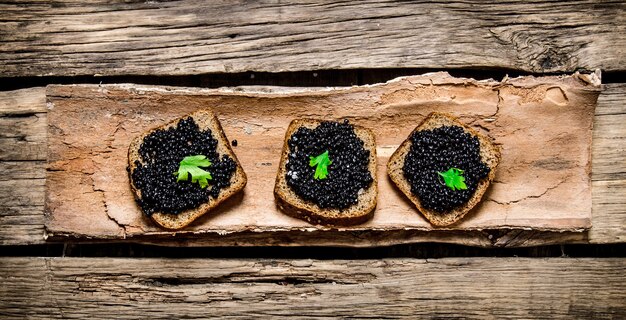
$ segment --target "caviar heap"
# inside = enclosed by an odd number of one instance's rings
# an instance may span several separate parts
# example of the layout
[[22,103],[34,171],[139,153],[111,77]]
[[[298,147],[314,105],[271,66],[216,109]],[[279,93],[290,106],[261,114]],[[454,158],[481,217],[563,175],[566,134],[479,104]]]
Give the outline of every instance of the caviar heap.
[[[135,187],[141,191],[141,199],[136,200],[146,215],[150,215],[155,212],[177,214],[185,210],[197,208],[203,203],[208,201],[209,197],[217,198],[221,189],[228,187],[232,176],[236,169],[236,162],[226,154],[220,160],[216,148],[218,141],[214,138],[210,130],[200,131],[193,118],[189,117],[178,122],[177,126],[166,129],[158,129],[145,137],[139,149],[139,153],[143,163],[136,161],[136,168],[132,173],[132,179]],[[177,182],[176,172],[182,159],[191,155],[205,155],[212,163],[210,167],[204,169],[210,172],[212,177],[207,188],[202,188],[196,183],[191,183],[191,179]]]
[[[443,126],[430,130],[414,131],[410,138],[412,144],[404,162],[403,172],[411,187],[412,194],[418,197],[423,207],[440,213],[449,211],[466,203],[473,195],[476,190],[479,181],[489,174],[490,168],[480,160],[480,144],[478,138],[471,135],[458,126]],[[466,190],[453,190],[446,186],[438,172],[445,172],[451,168],[457,168],[464,171]]]
[[[301,127],[289,138],[288,143],[290,152],[286,166],[286,180],[289,187],[299,196],[305,200],[313,202],[321,208],[328,208],[345,209],[357,203],[360,190],[368,188],[373,180],[368,168],[370,152],[364,148],[364,142],[355,135],[354,127],[347,120],[342,123],[325,121],[313,129]],[[310,157],[317,156],[328,150],[329,157],[332,162],[328,167],[328,176],[324,179],[314,179],[315,167],[310,166]]]

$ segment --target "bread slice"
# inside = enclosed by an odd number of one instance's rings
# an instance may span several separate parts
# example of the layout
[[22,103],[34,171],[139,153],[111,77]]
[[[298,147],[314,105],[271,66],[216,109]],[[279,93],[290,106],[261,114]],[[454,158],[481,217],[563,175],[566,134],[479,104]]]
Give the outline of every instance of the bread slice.
[[131,182],[131,188],[136,198],[141,199],[141,190],[137,189],[132,180],[132,173],[136,169],[135,160],[144,163],[141,158],[139,153],[139,149],[145,137],[151,133],[158,129],[165,129],[176,126],[180,120],[188,117],[192,117],[198,126],[200,130],[205,130],[210,129],[214,138],[218,141],[216,149],[221,158],[224,154],[229,156],[236,162],[236,169],[231,179],[231,183],[229,187],[221,190],[217,198],[209,197],[209,200],[198,207],[194,209],[186,210],[177,214],[173,214],[161,212],[155,212],[150,216],[156,223],[165,228],[170,229],[180,229],[188,225],[196,219],[215,208],[221,203],[244,188],[247,182],[246,174],[233,151],[217,117],[209,110],[199,110],[161,126],[150,130],[135,138],[130,144],[128,153],[129,165],[129,175]]
[[433,112],[415,128],[413,132],[417,131],[434,129],[443,126],[458,126],[464,129],[464,131],[478,138],[480,145],[480,153],[481,161],[489,167],[490,171],[487,177],[479,181],[477,188],[474,194],[465,205],[454,209],[448,212],[440,213],[423,208],[419,200],[411,191],[411,186],[404,176],[403,171],[404,162],[412,144],[409,136],[398,148],[392,155],[389,160],[387,166],[388,174],[392,180],[397,186],[411,201],[430,223],[435,226],[447,226],[456,223],[472,209],[480,200],[495,176],[495,170],[501,158],[500,148],[491,141],[491,139],[479,133],[465,125],[452,116],[448,114]]
[[321,208],[316,204],[306,201],[301,198],[287,185],[286,177],[286,167],[288,156],[290,152],[289,148],[288,141],[298,128],[305,127],[313,129],[320,125],[322,121],[309,119],[296,119],[291,122],[287,130],[275,185],[274,194],[279,208],[286,214],[296,218],[302,219],[314,224],[337,225],[344,226],[358,224],[369,220],[373,215],[377,200],[376,151],[375,137],[371,130],[357,126],[353,126],[356,136],[364,142],[364,148],[370,151],[369,164],[368,169],[372,176],[373,180],[370,186],[365,190],[359,194],[357,204],[342,210],[329,208]]

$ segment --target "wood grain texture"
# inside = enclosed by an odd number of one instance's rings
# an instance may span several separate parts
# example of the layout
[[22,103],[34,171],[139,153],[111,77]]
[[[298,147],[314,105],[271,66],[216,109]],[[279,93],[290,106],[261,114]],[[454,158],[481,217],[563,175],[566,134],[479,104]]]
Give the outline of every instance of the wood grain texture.
[[255,71],[275,72],[305,70],[371,68],[505,68],[538,73],[601,69],[612,71],[624,70],[626,39],[626,4],[622,1],[529,1],[431,2],[359,1],[311,3],[226,1],[209,3],[197,0],[167,2],[89,1],[63,0],[51,2],[41,0],[25,3],[1,3],[0,7],[3,17],[0,23],[0,73],[6,77],[53,75],[171,75]]
[[45,87],[35,87],[10,91],[0,91],[0,116],[5,117],[9,116],[16,117],[20,115],[28,116],[37,113],[42,113],[46,112],[46,106]]
[[355,260],[135,259],[87,258],[5,258],[0,261],[0,314],[3,318],[30,319],[85,318],[155,319],[223,317],[236,318],[281,317],[285,316],[308,319],[327,318],[425,318],[460,317],[471,319],[529,319],[533,318],[568,319],[618,319],[626,317],[626,258],[582,259],[560,258],[536,259],[508,258],[454,258],[426,260],[409,259]]
[[46,116],[45,88],[38,87],[5,92],[0,92],[0,141],[0,161],[42,160],[46,160],[46,139],[47,131],[40,128],[47,123]]
[[44,242],[44,225],[43,207],[44,201],[45,171],[47,123],[46,113],[45,88],[40,87],[11,91],[0,92],[0,149],[0,244],[5,245],[9,244],[14,245],[40,244]]
[[[622,121],[602,121],[600,117],[607,119],[621,115],[626,105],[626,84],[608,84],[598,99],[593,135],[593,171],[592,178],[593,206],[592,229],[586,233],[560,233],[525,231],[521,230],[472,232],[462,234],[446,233],[403,232],[392,236],[377,232],[368,234],[354,233],[338,240],[340,242],[371,240],[385,245],[384,239],[388,240],[387,244],[410,242],[435,241],[473,245],[506,247],[542,245],[560,243],[613,243],[626,241],[626,206],[621,195],[626,194],[626,182],[620,173],[626,172],[626,135]],[[0,203],[0,244],[18,244],[43,243],[43,189],[13,188],[6,183],[0,194],[6,195]],[[0,92],[0,108],[4,116],[14,114],[25,108],[31,112],[45,112],[45,96],[42,88]],[[40,161],[11,161],[0,160],[6,181],[36,178],[45,175],[44,163]],[[165,245],[215,245],[215,239],[180,238],[175,240],[157,239],[150,243]],[[16,148],[18,153],[28,155],[28,150],[2,143],[0,138],[0,151],[9,148]],[[238,245],[237,237],[224,236],[222,245]],[[3,202],[15,198],[23,199],[20,206],[8,205]],[[40,133],[46,131],[45,123],[36,122],[34,128]],[[286,242],[294,240],[285,235],[277,235],[277,240]],[[612,162],[601,161],[605,157],[611,157],[616,160]],[[323,241],[330,242],[333,237],[322,235],[317,236],[328,238]],[[598,139],[597,136],[614,137],[613,139]],[[43,186],[43,179],[33,184]],[[272,88],[275,93],[283,88]],[[36,156],[45,158],[45,152]],[[27,156],[22,155],[21,159],[28,160]],[[38,149],[45,151],[45,146]],[[15,170],[16,166],[24,169]]]
[[[48,164],[46,187],[46,227],[51,236],[102,239],[148,238],[152,236],[223,234],[246,232],[266,232],[268,239],[276,231],[300,234],[300,241],[291,244],[323,245],[310,232],[344,233],[369,231],[444,230],[527,229],[550,231],[583,231],[591,225],[591,129],[598,92],[598,87],[581,84],[579,76],[511,79],[507,82],[481,81],[451,77],[444,72],[426,75],[402,78],[380,85],[289,94],[229,93],[217,90],[181,90],[162,88],[112,86],[52,86],[48,88]],[[181,116],[210,106],[220,119],[228,137],[240,141],[235,151],[248,177],[248,183],[242,195],[201,218],[183,230],[172,232],[157,227],[144,216],[134,202],[126,172],[129,142],[145,131]],[[313,225],[287,216],[277,208],[270,186],[275,180],[285,132],[289,123],[299,117],[319,119],[350,119],[354,124],[373,129],[378,148],[378,202],[373,219],[355,226],[336,228]],[[483,200],[466,218],[452,226],[435,228],[427,222],[390,182],[385,169],[389,156],[424,117],[434,111],[449,112],[473,128],[491,136],[502,148],[502,158],[494,180]]]
[[[596,181],[592,184],[594,189],[593,196],[593,217],[602,217],[598,219],[593,219],[594,223],[594,227],[588,232],[592,243],[607,243],[626,242],[626,196],[626,180],[613,180],[611,181]],[[626,161],[624,152],[622,161]]]
[[598,181],[605,180],[615,180],[626,179],[626,84],[614,84],[610,85],[606,85],[605,89],[598,99],[598,105],[603,107],[597,111],[594,121],[593,142],[593,159],[592,163],[593,167],[593,179]]
[[0,171],[3,175],[0,179],[0,244],[14,244],[21,245],[42,243],[44,239],[44,218],[43,211],[45,188],[45,161],[24,161],[12,162],[0,161]]

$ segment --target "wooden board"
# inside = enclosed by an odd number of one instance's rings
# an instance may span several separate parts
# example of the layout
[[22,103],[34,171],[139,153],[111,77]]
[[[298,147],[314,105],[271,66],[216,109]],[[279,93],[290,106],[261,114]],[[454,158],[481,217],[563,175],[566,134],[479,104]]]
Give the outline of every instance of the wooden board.
[[39,244],[44,242],[44,221],[43,210],[44,198],[47,120],[45,103],[45,88],[40,87],[13,91],[0,92],[0,119],[4,120],[0,128],[0,195],[0,244],[4,245],[13,244],[18,245]]
[[219,3],[189,0],[167,2],[155,1],[89,1],[61,0],[55,1],[8,2],[0,4],[3,17],[0,27],[0,74],[5,77],[55,75],[181,75],[254,71],[272,72],[327,69],[390,68],[427,68],[440,69],[463,68],[496,68],[534,72],[573,72],[581,69],[615,71],[624,70],[626,59],[622,49],[626,46],[626,4],[622,1],[587,2],[583,1],[508,1],[503,3],[450,1],[441,2],[373,1],[299,3],[223,1]]
[[224,317],[233,318],[282,317],[312,318],[423,318],[462,317],[470,319],[548,318],[553,319],[621,319],[626,317],[626,262],[624,258],[592,259],[549,258],[545,259],[499,258],[398,259],[367,260],[171,259],[69,258],[3,258],[0,262],[0,314],[3,318],[36,319],[78,318],[155,319]]
[[[324,244],[333,245],[350,242],[360,245],[386,245],[416,242],[443,242],[477,246],[511,247],[545,245],[560,243],[617,243],[626,241],[626,198],[620,195],[626,194],[626,152],[626,128],[623,124],[626,120],[626,84],[607,84],[598,99],[594,123],[592,149],[592,227],[588,232],[546,232],[530,230],[484,230],[480,232],[432,232],[410,231],[394,233],[368,232],[346,234],[340,239],[330,236],[320,239]],[[0,92],[0,116],[17,123],[0,127],[0,163],[3,173],[0,177],[0,209],[0,245],[44,244],[44,218],[43,214],[45,171],[45,162],[37,159],[45,159],[47,122],[45,102],[45,88],[30,88],[14,91]],[[238,237],[200,235],[203,237],[190,237],[186,239],[159,239],[155,241],[137,241],[162,245],[238,245]],[[280,240],[300,243],[300,237],[283,235]],[[7,130],[17,128],[21,133],[18,139]],[[285,88],[273,87],[264,91],[283,92]],[[40,118],[44,121],[35,121]]]
[[[51,236],[90,239],[112,239],[147,238],[212,234],[236,236],[239,244],[297,244],[289,241],[289,234],[300,234],[300,244],[325,244],[321,239],[357,232],[379,231],[385,238],[385,231],[407,232],[433,230],[430,226],[386,179],[385,165],[389,156],[420,120],[433,110],[450,112],[477,129],[488,132],[503,149],[503,159],[493,184],[481,205],[457,226],[437,230],[474,230],[510,228],[556,231],[580,231],[590,227],[591,211],[590,164],[591,128],[598,88],[582,82],[592,77],[578,75],[561,78],[519,78],[502,83],[491,81],[480,82],[453,78],[444,73],[404,78],[382,85],[285,94],[228,92],[211,90],[189,90],[127,86],[51,86],[48,91],[48,168],[46,185],[47,229]],[[204,107],[212,107],[219,116],[229,138],[239,140],[239,146],[235,150],[249,178],[244,194],[215,212],[200,219],[189,228],[175,233],[159,229],[141,214],[133,200],[126,173],[128,143],[144,130]],[[347,118],[358,124],[375,129],[379,161],[379,202],[374,218],[365,224],[341,229],[315,226],[282,214],[275,206],[272,190],[286,127],[293,118],[302,116],[322,118]],[[356,245],[352,240],[342,245]]]

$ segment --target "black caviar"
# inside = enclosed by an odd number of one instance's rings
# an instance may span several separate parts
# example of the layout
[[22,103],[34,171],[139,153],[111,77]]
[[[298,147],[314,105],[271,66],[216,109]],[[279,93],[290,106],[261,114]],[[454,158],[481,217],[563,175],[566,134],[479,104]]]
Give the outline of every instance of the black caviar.
[[[421,205],[425,208],[441,213],[451,210],[466,203],[472,196],[476,190],[479,181],[489,175],[490,169],[480,158],[480,144],[478,138],[471,135],[458,126],[444,126],[429,130],[415,131],[410,138],[412,144],[404,162],[403,172],[411,187],[411,192],[420,199]],[[466,190],[453,190],[446,186],[443,179],[437,172],[443,173],[451,168],[456,168],[464,170],[463,176],[465,177]]]
[[[156,130],[144,138],[139,150],[143,165],[138,160],[134,163],[138,166],[132,173],[132,180],[136,188],[141,190],[141,199],[136,200],[146,215],[150,215],[155,212],[160,212],[177,214],[185,210],[196,208],[209,199],[209,197],[216,198],[219,194],[221,189],[228,187],[232,176],[236,169],[236,162],[227,155],[223,155],[220,159],[216,149],[218,141],[214,138],[210,130],[201,131],[192,117],[180,120],[176,127],[171,127],[165,130],[161,129]],[[184,157],[193,155],[204,155],[212,162],[211,166],[202,169],[210,172],[212,177],[207,188],[201,188],[198,183],[191,183],[191,175],[187,181],[177,181],[177,177],[174,173],[178,170],[180,162]]]
[[[317,127],[313,129],[301,127],[289,138],[288,143],[290,152],[286,166],[286,180],[288,185],[294,192],[305,200],[313,202],[322,208],[328,208],[345,209],[357,203],[359,192],[369,187],[373,181],[369,168],[369,162],[370,152],[364,148],[364,142],[355,135],[354,127],[346,120],[342,123],[336,122],[324,121]],[[324,179],[314,179],[315,168],[309,165],[310,157],[315,157],[325,152],[329,151],[329,157],[332,162],[328,167],[328,176]]]

